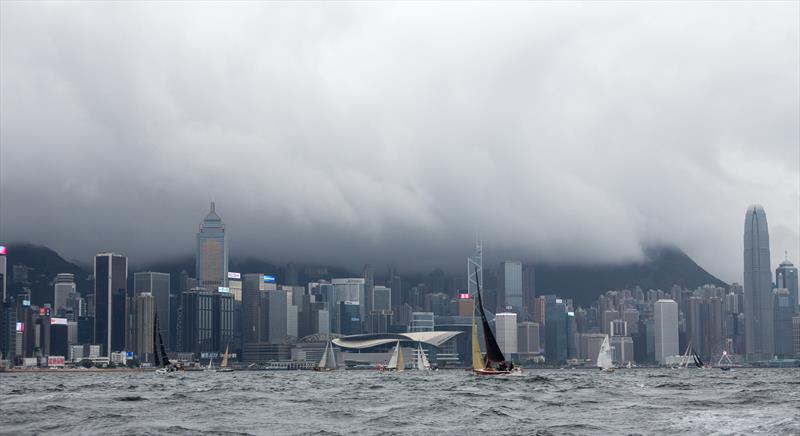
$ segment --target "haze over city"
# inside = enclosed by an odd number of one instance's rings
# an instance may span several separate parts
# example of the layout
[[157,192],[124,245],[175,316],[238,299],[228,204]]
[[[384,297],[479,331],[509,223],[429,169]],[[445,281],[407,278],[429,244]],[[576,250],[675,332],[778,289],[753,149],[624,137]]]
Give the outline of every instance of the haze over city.
[[743,214],[750,204],[761,203],[768,213],[773,269],[785,256],[800,259],[800,34],[797,27],[798,3],[676,4],[501,4],[384,4],[174,3],[3,3],[0,25],[0,240],[41,243],[87,265],[100,249],[125,253],[134,264],[192,254],[196,227],[213,199],[226,223],[232,256],[347,265],[396,263],[406,269],[461,268],[479,232],[488,257],[541,262],[615,263],[641,259],[643,245],[674,244],[726,282],[741,281]]

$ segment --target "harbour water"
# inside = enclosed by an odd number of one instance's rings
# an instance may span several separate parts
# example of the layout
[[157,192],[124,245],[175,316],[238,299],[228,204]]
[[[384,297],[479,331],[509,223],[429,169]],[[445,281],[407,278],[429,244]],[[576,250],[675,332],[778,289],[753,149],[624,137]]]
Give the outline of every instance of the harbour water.
[[800,434],[800,369],[737,369],[733,371],[708,370],[630,369],[609,374],[585,370],[526,370],[522,376],[498,377],[476,377],[462,370],[394,374],[369,371],[341,371],[326,373],[303,371],[242,371],[231,373],[190,372],[162,377],[151,372],[87,373],[0,373],[0,433],[12,435],[37,434],[321,434],[688,434]]

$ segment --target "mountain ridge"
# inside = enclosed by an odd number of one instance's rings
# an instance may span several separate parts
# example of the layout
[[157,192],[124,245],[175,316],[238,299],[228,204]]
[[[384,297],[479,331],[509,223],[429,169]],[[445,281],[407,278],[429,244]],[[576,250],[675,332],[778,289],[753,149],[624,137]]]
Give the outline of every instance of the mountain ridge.
[[[707,284],[728,287],[726,283],[705,270],[678,248],[669,246],[659,246],[645,249],[645,261],[614,265],[546,264],[535,264],[536,295],[555,294],[562,298],[572,298],[576,305],[588,306],[602,293],[609,290],[630,289],[639,286],[643,289],[661,289],[667,292],[674,284],[690,289]],[[9,295],[17,295],[26,286],[30,288],[32,304],[52,303],[53,295],[52,282],[56,274],[66,272],[75,274],[78,291],[85,295],[94,291],[91,279],[92,270],[67,260],[48,247],[26,243],[20,243],[10,246],[7,257],[10,278],[8,288]],[[283,283],[290,274],[298,285],[320,278],[309,274],[304,265],[299,265],[292,272],[289,266],[278,266],[257,258],[250,257],[242,259],[230,258],[230,271],[257,272],[274,275]],[[168,260],[156,261],[137,269],[137,271],[155,271],[169,273],[171,277],[172,293],[178,293],[181,270],[185,270],[190,277],[194,276],[194,256],[187,255]],[[330,278],[362,275],[340,267],[318,266]],[[24,265],[30,268],[28,284],[16,282],[12,265]],[[418,283],[424,283],[429,275],[409,273],[401,276],[406,288]],[[129,271],[129,286],[133,284],[133,271]],[[449,291],[446,289],[433,289],[433,291]]]

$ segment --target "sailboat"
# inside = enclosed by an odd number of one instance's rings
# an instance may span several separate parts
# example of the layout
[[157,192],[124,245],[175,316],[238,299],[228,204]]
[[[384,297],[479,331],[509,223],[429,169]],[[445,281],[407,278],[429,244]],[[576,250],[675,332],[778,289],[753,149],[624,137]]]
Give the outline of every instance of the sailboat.
[[233,367],[232,369],[229,365],[228,367],[229,351],[229,345],[226,345],[226,349],[219,367],[216,372],[233,372]]
[[213,368],[213,358],[212,356],[209,360],[209,362],[207,368],[205,368],[205,371],[210,372],[216,372]]
[[608,335],[606,335],[601,345],[600,349],[598,353],[596,365],[604,371],[607,372],[614,372],[613,358],[612,349],[610,345]]
[[732,361],[728,355],[727,351],[723,351],[721,356],[717,364],[720,369],[724,371],[730,371],[732,366],[733,366],[733,362]]
[[399,339],[394,349],[393,353],[387,366],[386,367],[387,370],[393,370],[399,373],[405,371],[405,365],[402,350]]
[[154,317],[153,344],[154,366],[157,367],[155,373],[160,374],[174,373],[175,372],[184,370],[182,366],[178,364],[173,364],[169,359],[166,352],[162,336],[158,328],[158,321],[157,312],[155,312]]
[[415,369],[420,370],[431,370],[431,366],[428,359],[426,354],[422,347],[420,342],[418,345],[417,354],[416,358]]
[[312,369],[315,371],[333,371],[337,369],[337,364],[334,352],[332,346],[331,341],[329,340],[324,351],[322,356],[318,364]]
[[[482,368],[476,368],[474,361],[476,356],[475,352],[475,348],[477,340],[477,331],[473,330],[473,373],[480,375],[499,375],[515,373],[521,373],[521,368],[514,366],[512,362],[506,360],[495,338],[487,319],[483,308],[482,299],[479,282],[477,287],[478,307],[481,318],[484,336],[484,341],[486,352],[486,357]],[[476,267],[476,277],[478,272]]]
[[693,360],[696,367],[699,368],[703,369],[707,369],[711,368],[711,366],[704,363],[697,352],[692,347],[692,354],[691,356]]

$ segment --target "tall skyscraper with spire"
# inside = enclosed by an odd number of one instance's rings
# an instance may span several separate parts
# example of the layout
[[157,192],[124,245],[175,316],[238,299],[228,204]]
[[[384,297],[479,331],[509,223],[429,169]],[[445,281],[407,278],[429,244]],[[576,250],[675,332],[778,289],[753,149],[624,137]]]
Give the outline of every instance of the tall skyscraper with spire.
[[763,207],[759,205],[753,205],[748,208],[746,215],[744,233],[744,276],[745,346],[748,360],[770,359],[774,353],[773,299],[768,228],[766,217]]
[[218,288],[227,286],[228,263],[228,247],[225,232],[225,226],[222,220],[215,212],[215,203],[211,202],[209,212],[200,224],[197,236],[196,271],[199,286],[211,291],[216,292]]

